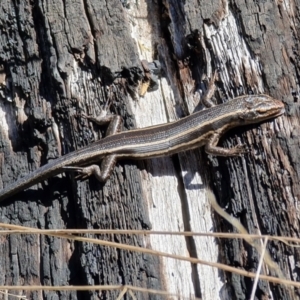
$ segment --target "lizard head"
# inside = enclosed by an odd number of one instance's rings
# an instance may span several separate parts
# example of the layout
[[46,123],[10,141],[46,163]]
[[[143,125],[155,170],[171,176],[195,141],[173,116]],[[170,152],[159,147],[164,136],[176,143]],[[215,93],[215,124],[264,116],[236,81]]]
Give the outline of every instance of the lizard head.
[[242,112],[239,118],[244,120],[247,123],[256,123],[262,121],[282,115],[285,111],[283,102],[266,95],[251,95],[253,96],[248,96],[244,98],[243,106],[242,108]]

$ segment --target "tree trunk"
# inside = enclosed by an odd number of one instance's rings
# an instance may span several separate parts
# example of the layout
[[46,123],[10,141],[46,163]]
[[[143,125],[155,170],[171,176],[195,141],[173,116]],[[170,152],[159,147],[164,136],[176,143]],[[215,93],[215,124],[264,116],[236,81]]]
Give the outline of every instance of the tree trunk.
[[[83,115],[98,115],[106,101],[111,101],[110,111],[123,117],[125,130],[174,121],[193,112],[207,87],[207,82],[214,70],[218,70],[216,102],[220,103],[240,95],[265,93],[286,103],[286,115],[266,123],[233,130],[226,135],[221,144],[230,147],[240,142],[245,143],[250,151],[242,157],[228,158],[208,157],[201,148],[169,157],[136,162],[128,160],[118,162],[111,177],[104,185],[93,178],[79,182],[69,173],[51,178],[1,203],[1,222],[43,229],[141,229],[206,232],[236,232],[232,225],[214,213],[207,199],[207,188],[213,189],[220,207],[239,220],[250,233],[299,237],[299,231],[299,139],[298,104],[299,84],[297,76],[299,72],[299,7],[298,2],[266,1],[155,1],[52,0],[0,1],[0,27],[1,31],[0,54],[0,127],[1,177],[0,183],[3,187],[52,160],[102,138],[105,134],[104,129],[88,121]],[[166,291],[186,298],[219,299],[250,299],[254,279],[202,265],[113,248],[40,235],[12,235],[2,237],[0,266],[3,274],[0,278],[0,286],[126,285]],[[98,238],[221,263],[256,273],[260,254],[243,240],[157,235],[107,235]],[[298,260],[300,250],[272,240],[267,248],[287,279],[299,281]],[[121,291],[73,291],[9,291],[15,294],[24,294],[29,298],[116,299]],[[260,280],[256,292],[257,299],[293,299],[294,295],[287,287]],[[136,299],[167,299],[157,294],[134,292]],[[150,74],[141,64],[142,59],[149,62]],[[160,77],[155,73],[161,64]],[[123,299],[132,299],[128,292]]]

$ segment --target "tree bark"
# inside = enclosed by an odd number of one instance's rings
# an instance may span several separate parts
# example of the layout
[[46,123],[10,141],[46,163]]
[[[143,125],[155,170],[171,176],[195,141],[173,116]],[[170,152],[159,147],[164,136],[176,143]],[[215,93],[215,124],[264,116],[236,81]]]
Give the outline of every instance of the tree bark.
[[[218,70],[216,102],[220,103],[240,95],[265,93],[286,103],[286,116],[265,123],[232,130],[221,143],[230,148],[239,142],[247,144],[250,153],[238,158],[209,158],[202,149],[182,153],[169,157],[137,162],[129,160],[118,162],[113,174],[104,185],[93,178],[78,182],[71,173],[57,176],[16,195],[0,205],[0,222],[44,229],[141,229],[206,232],[236,232],[233,226],[213,212],[207,199],[207,187],[213,190],[221,207],[241,222],[250,233],[299,237],[299,141],[299,84],[298,80],[299,66],[299,3],[267,0],[263,2],[241,1],[146,1],[93,0],[75,1],[41,0],[20,2],[8,0],[0,2],[0,98],[0,163],[0,185],[5,186],[51,160],[101,139],[106,131],[82,117],[82,113],[97,115],[108,100],[112,101],[111,111],[123,117],[125,130],[174,121],[193,112],[207,87],[207,82],[214,70]],[[2,238],[0,264],[1,268],[0,285],[127,285],[167,291],[189,298],[216,299],[249,299],[254,280],[206,266],[112,248],[39,235],[8,235]],[[157,235],[100,235],[103,239],[226,264],[255,273],[261,255],[243,240]],[[268,242],[268,250],[286,278],[299,282],[297,257],[300,251],[278,242]],[[116,299],[120,291],[74,292],[51,291],[23,291],[28,298]],[[287,287],[259,281],[256,298],[293,299],[294,295]],[[146,79],[141,60],[160,62],[161,72],[159,79],[152,73],[150,87],[143,97],[138,96]],[[165,299],[157,294],[134,292],[136,299]],[[127,293],[123,299],[131,299]]]

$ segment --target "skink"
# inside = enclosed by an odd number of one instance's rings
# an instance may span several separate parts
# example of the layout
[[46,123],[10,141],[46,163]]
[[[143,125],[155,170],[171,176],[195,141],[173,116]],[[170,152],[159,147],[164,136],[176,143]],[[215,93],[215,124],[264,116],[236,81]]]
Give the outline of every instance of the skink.
[[[17,180],[0,191],[0,201],[1,201],[37,183],[67,170],[74,170],[81,173],[83,178],[93,174],[101,181],[105,181],[109,176],[115,164],[116,160],[121,158],[144,159],[171,155],[178,152],[193,149],[201,146],[205,146],[205,151],[210,154],[221,156],[233,156],[238,155],[244,152],[244,147],[239,145],[230,149],[227,149],[217,146],[219,140],[222,135],[231,128],[254,123],[258,123],[281,115],[284,111],[284,106],[282,102],[266,95],[249,95],[235,98],[226,103],[208,108],[181,119],[175,122],[113,134],[119,130],[120,119],[108,129],[110,135],[83,148],[60,157],[39,168],[33,172]],[[112,119],[109,117],[103,117],[101,122],[106,123]],[[92,164],[98,161],[102,159],[101,167]],[[82,168],[89,165],[90,167]]]

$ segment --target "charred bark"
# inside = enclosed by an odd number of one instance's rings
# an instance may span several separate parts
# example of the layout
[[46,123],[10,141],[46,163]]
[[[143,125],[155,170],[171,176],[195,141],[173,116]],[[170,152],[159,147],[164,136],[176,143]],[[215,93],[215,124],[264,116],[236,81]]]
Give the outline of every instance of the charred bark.
[[[242,1],[151,1],[86,0],[82,1],[18,1],[9,0],[0,2],[0,150],[1,154],[0,185],[4,186],[53,159],[100,139],[106,132],[82,118],[82,113],[97,115],[108,99],[112,101],[111,111],[123,116],[125,129],[172,121],[193,112],[206,88],[207,80],[215,69],[219,72],[215,102],[219,103],[243,94],[265,93],[286,103],[286,115],[277,120],[256,126],[233,130],[224,137],[224,144],[229,147],[239,142],[246,143],[250,151],[242,158],[210,158],[201,150],[182,153],[171,158],[155,159],[144,162],[125,161],[118,163],[111,178],[103,185],[93,178],[79,183],[71,173],[52,178],[15,196],[1,205],[1,222],[29,226],[34,228],[149,229],[181,231],[212,231],[235,232],[232,226],[212,212],[205,195],[205,187],[212,188],[220,205],[230,214],[238,218],[250,233],[299,237],[299,213],[297,208],[299,196],[299,87],[299,2],[266,1],[262,2]],[[250,279],[212,269],[116,249],[40,236],[10,235],[2,239],[0,265],[5,274],[0,279],[0,285],[84,285],[125,284],[163,290],[188,296],[193,295],[207,299],[249,299],[253,283]],[[204,243],[200,238],[167,237],[114,236],[106,235],[103,239],[222,262],[255,273],[260,256],[251,246],[240,240],[208,240]],[[297,258],[300,251],[278,242],[269,242],[268,248],[274,261],[278,263],[286,278],[299,281]],[[27,292],[28,298],[53,297],[116,299],[119,291],[75,292]],[[272,294],[275,299],[292,299],[292,292],[285,287],[260,281],[255,296],[260,299]],[[141,60],[158,61],[162,71],[160,79],[152,69],[150,88],[143,98],[138,96],[140,85],[148,86],[147,70],[141,65]],[[138,299],[161,299],[158,295],[135,293]]]

